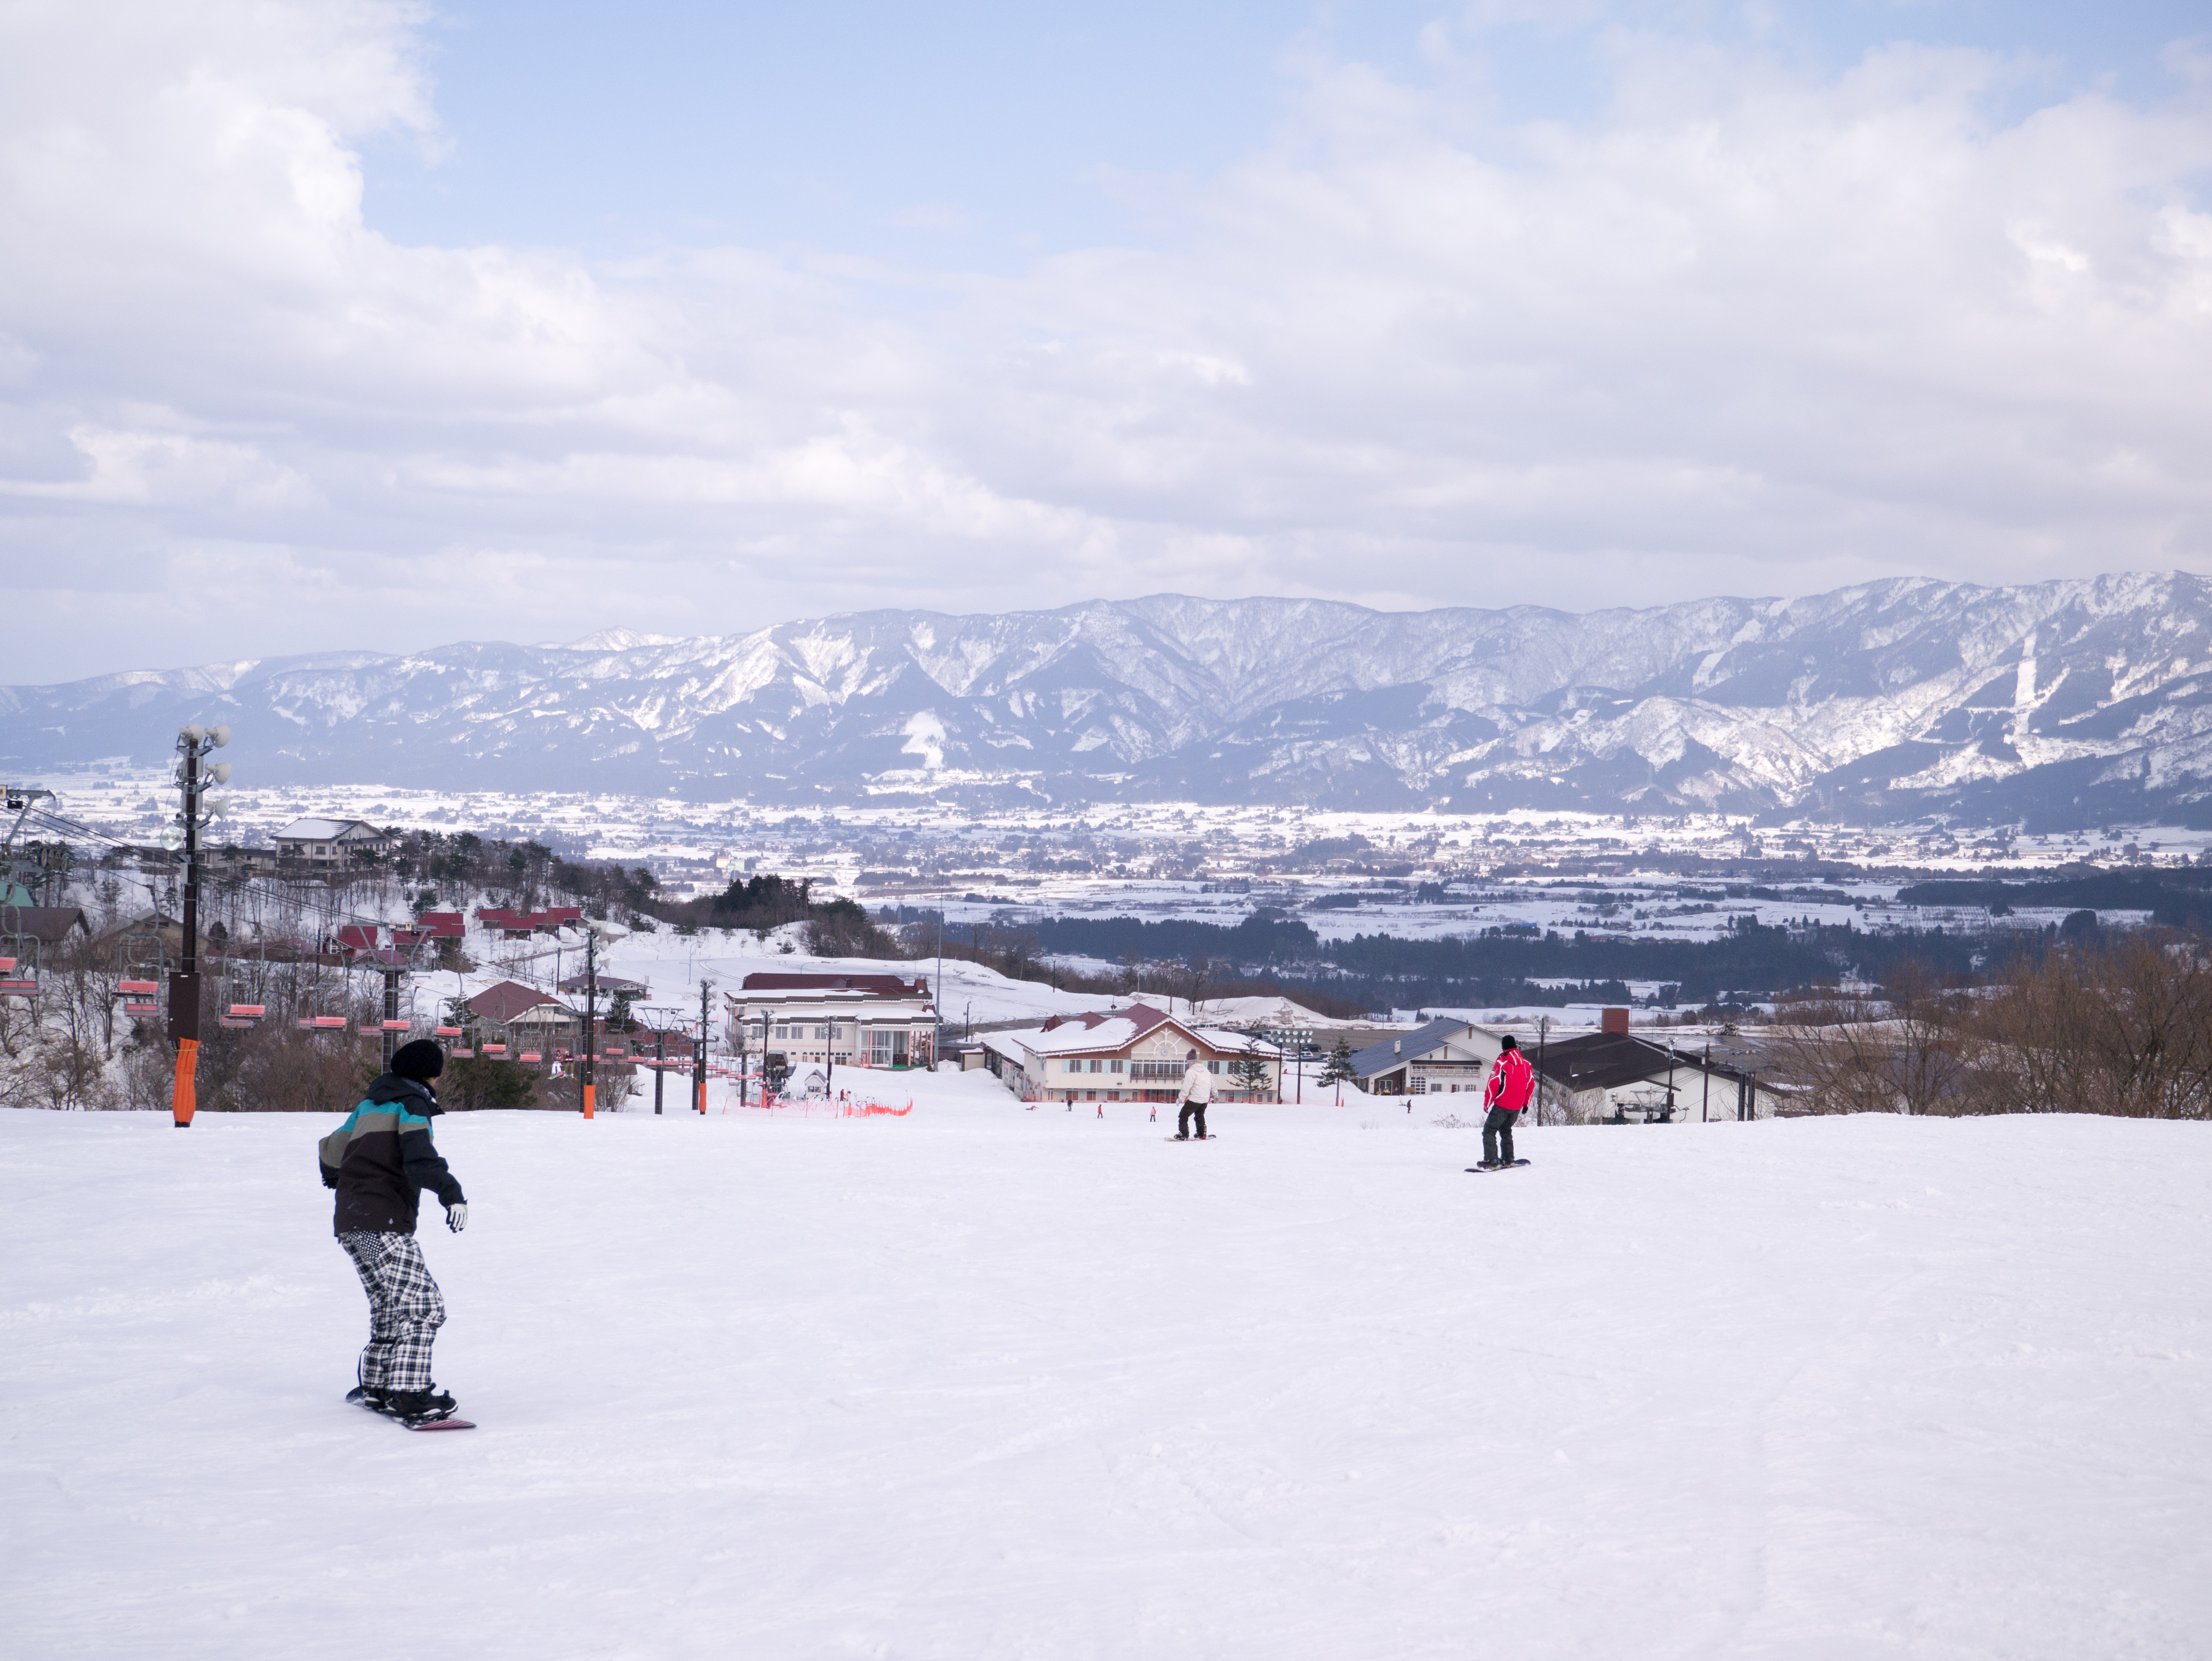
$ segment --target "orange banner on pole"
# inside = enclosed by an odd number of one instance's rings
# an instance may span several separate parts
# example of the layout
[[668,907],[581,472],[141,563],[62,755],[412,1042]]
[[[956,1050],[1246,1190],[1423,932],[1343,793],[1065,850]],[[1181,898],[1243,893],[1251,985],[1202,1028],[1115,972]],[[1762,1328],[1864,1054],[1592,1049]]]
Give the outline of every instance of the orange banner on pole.
[[595,1098],[595,1085],[587,1083],[582,1086],[582,1116],[587,1120],[594,1118]]
[[175,1125],[179,1128],[190,1127],[196,1110],[195,1078],[198,1039],[184,1038],[179,1040],[173,1095],[173,1110]]

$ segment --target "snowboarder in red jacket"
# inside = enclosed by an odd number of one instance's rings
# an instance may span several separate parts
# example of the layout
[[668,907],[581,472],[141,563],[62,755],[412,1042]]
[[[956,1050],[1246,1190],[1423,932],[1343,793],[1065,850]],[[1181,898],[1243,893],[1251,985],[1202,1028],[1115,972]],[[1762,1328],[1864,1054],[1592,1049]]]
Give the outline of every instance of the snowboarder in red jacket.
[[1533,1070],[1511,1034],[1502,1037],[1500,1052],[1493,1064],[1485,1092],[1485,1106],[1487,1111],[1483,1129],[1484,1155],[1480,1168],[1492,1169],[1514,1165],[1513,1131],[1517,1117],[1533,1098],[1535,1086]]

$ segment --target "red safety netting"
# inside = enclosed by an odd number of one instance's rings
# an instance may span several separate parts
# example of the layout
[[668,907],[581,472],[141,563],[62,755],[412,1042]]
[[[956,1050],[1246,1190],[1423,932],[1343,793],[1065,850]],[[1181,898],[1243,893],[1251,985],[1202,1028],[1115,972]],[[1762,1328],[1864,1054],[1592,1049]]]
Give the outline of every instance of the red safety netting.
[[766,1106],[748,1100],[735,1110],[750,1113],[764,1113],[781,1116],[815,1118],[846,1118],[875,1116],[904,1116],[914,1110],[911,1099],[902,1108],[875,1102],[797,1098],[772,1098]]

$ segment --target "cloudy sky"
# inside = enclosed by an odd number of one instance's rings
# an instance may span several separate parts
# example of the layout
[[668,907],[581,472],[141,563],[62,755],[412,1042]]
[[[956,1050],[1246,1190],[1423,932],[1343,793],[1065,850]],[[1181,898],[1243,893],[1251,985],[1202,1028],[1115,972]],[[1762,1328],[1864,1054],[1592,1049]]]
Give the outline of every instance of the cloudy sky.
[[0,0],[0,594],[9,683],[327,648],[572,637],[604,626],[713,633],[879,604],[991,611],[1159,592],[1322,595],[1386,606],[1533,602],[1574,609],[1723,593],[1801,593],[1900,572],[1988,582],[2212,563],[2212,33],[2197,4],[1503,0],[882,5],[340,0]]

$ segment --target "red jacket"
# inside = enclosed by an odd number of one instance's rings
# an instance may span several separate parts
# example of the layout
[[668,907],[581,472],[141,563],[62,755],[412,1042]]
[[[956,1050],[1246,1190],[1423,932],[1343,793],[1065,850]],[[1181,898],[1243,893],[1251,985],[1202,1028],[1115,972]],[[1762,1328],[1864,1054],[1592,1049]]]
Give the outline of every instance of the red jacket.
[[1501,1052],[1495,1062],[1485,1091],[1484,1108],[1501,1108],[1516,1112],[1526,1109],[1533,1096],[1534,1086],[1533,1069],[1525,1056],[1517,1049]]

